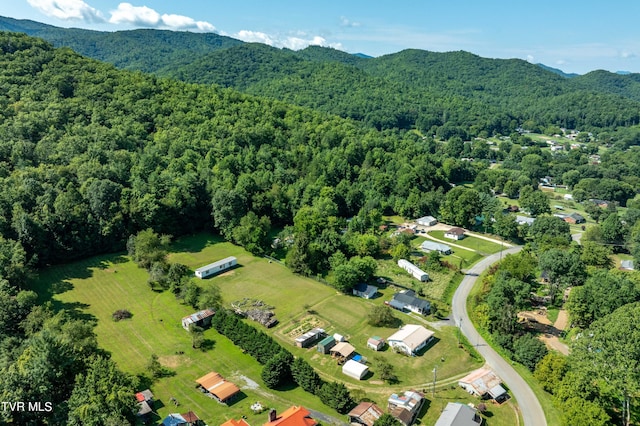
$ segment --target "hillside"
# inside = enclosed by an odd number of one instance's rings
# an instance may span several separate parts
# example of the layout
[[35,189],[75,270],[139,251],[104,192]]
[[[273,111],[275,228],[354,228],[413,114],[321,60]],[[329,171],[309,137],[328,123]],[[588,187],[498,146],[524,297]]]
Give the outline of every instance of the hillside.
[[440,53],[411,49],[377,58],[366,58],[332,49],[314,46],[296,52],[264,45],[247,43],[214,34],[200,34],[154,30],[121,31],[112,33],[58,28],[34,22],[0,18],[0,30],[19,31],[46,39],[56,46],[67,46],[84,55],[113,64],[120,68],[144,71],[192,82],[233,87],[248,93],[280,100],[361,121],[378,129],[417,129],[446,139],[454,134],[466,138],[480,135],[509,134],[525,122],[530,129],[539,131],[551,125],[597,132],[640,123],[640,78],[636,75],[619,75],[601,71],[571,78],[522,60],[487,59],[465,52]]

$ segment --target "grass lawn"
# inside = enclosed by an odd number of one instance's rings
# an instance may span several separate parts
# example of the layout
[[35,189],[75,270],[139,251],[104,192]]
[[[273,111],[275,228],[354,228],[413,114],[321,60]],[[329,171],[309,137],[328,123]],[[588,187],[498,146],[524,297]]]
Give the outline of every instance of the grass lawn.
[[[152,353],[157,354],[161,363],[175,373],[171,376],[159,379],[152,383],[143,383],[143,388],[150,386],[158,401],[156,410],[162,419],[172,412],[194,411],[212,426],[245,415],[250,424],[258,425],[266,422],[266,414],[254,415],[249,406],[257,401],[280,412],[296,403],[340,419],[344,418],[322,404],[318,398],[297,388],[278,391],[266,389],[260,377],[262,366],[212,329],[205,332],[209,350],[192,350],[190,336],[181,327],[180,318],[193,312],[193,308],[180,304],[170,292],[156,293],[147,284],[147,274],[122,254],[112,254],[45,269],[32,284],[42,301],[51,300],[56,309],[69,309],[76,316],[95,321],[99,345],[110,353],[122,370],[141,376]],[[435,331],[435,341],[418,357],[405,357],[388,350],[377,353],[366,348],[366,339],[374,334],[387,338],[396,329],[376,328],[366,324],[366,314],[374,304],[381,304],[395,291],[391,287],[382,289],[382,296],[370,301],[340,294],[330,287],[292,273],[280,264],[252,256],[240,248],[206,234],[180,239],[173,244],[170,261],[183,263],[194,269],[218,259],[233,255],[238,258],[239,268],[198,283],[204,286],[216,284],[220,287],[225,304],[246,297],[260,299],[273,306],[280,323],[274,329],[266,330],[295,355],[305,357],[325,379],[345,382],[349,388],[358,390],[385,408],[389,393],[413,388],[429,390],[433,379],[432,369],[438,367],[438,397],[458,378],[481,365],[464,350],[458,347],[455,327],[445,325],[436,327],[420,316],[395,313],[405,323],[422,324]],[[293,346],[293,339],[300,333],[315,325],[347,336],[358,352],[368,358],[372,375],[363,381],[357,381],[342,374],[340,368],[330,356],[318,353],[315,349],[300,349]],[[195,379],[210,371],[217,371],[242,388],[241,397],[229,406],[221,405],[196,390]],[[394,364],[399,383],[391,386],[380,381],[376,373],[376,355]],[[516,424],[513,410],[505,405],[493,410],[489,425]],[[134,313],[131,319],[118,322],[111,321],[111,314],[118,309],[126,309]],[[430,408],[426,412],[423,424],[431,424],[440,412]],[[440,297],[451,279],[443,276]],[[464,400],[466,394],[460,390],[451,400]],[[169,402],[172,397],[180,402],[179,408]]]
[[[409,275],[404,269],[400,268],[393,259],[378,261],[378,266],[377,275],[383,277],[387,280],[405,287],[411,288],[417,291],[421,290],[425,297],[430,300],[438,300],[446,303],[445,292],[450,284],[451,280],[456,273],[445,268],[441,271],[429,270],[425,270],[429,275],[429,282],[421,282]],[[450,256],[444,256],[445,259]],[[416,259],[408,259],[412,261]]]
[[[487,240],[467,235],[463,240],[454,241],[444,238],[444,231],[429,231],[429,235],[447,244],[456,244],[485,255],[496,253],[502,249],[501,245]],[[454,251],[457,248],[453,247]]]

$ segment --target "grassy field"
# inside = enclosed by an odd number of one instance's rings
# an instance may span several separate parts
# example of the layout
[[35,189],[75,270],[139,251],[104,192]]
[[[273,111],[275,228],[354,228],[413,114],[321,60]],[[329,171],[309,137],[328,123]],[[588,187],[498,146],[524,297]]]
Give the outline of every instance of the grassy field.
[[[204,352],[192,349],[190,337],[181,327],[180,319],[194,310],[181,304],[169,292],[155,293],[147,283],[147,274],[122,255],[113,254],[46,269],[32,285],[42,301],[51,300],[56,309],[70,309],[76,316],[95,321],[99,345],[110,352],[121,369],[141,376],[152,353],[157,354],[162,364],[174,372],[172,376],[159,379],[150,385],[160,404],[156,407],[160,418],[174,412],[194,411],[212,426],[245,415],[250,424],[258,425],[266,422],[266,414],[254,415],[249,406],[257,401],[281,411],[295,403],[343,419],[339,415],[326,407],[315,397],[298,388],[276,391],[266,389],[260,378],[261,366],[213,329],[204,332],[210,349]],[[424,317],[396,313],[403,322],[423,324],[436,332],[435,342],[419,357],[405,357],[388,350],[377,353],[366,349],[366,339],[373,335],[388,337],[396,329],[374,328],[366,323],[366,313],[375,304],[382,304],[395,291],[391,287],[383,289],[380,298],[367,300],[339,294],[333,289],[310,279],[294,275],[282,265],[252,256],[240,248],[207,235],[199,235],[174,242],[170,260],[195,268],[230,255],[238,257],[239,267],[209,280],[199,281],[204,286],[216,284],[220,287],[225,303],[247,297],[259,299],[274,307],[281,324],[268,331],[295,355],[305,357],[326,379],[339,380],[385,407],[385,400],[391,392],[409,389],[430,390],[435,365],[438,372],[438,392],[431,408],[426,411],[422,424],[432,424],[439,414],[439,403],[444,402],[447,389],[460,377],[481,364],[457,345],[456,329],[449,325],[428,323]],[[364,381],[357,381],[343,375],[338,365],[327,355],[322,355],[313,348],[304,350],[293,346],[293,340],[301,331],[316,325],[347,336],[358,352],[369,359],[373,374]],[[217,371],[242,388],[242,396],[228,407],[217,403],[196,390],[195,379],[210,371]],[[375,355],[393,363],[400,382],[390,387],[378,379],[375,369]],[[493,415],[487,425],[515,424],[513,409],[505,405],[491,409]],[[111,314],[120,308],[133,312],[133,319],[117,322],[111,321]],[[474,400],[462,391],[452,390],[451,398],[465,402]],[[181,404],[178,408],[168,401],[175,397]]]
[[499,252],[502,248],[501,245],[487,240],[467,235],[466,237],[461,240],[456,241],[450,240],[444,237],[444,231],[439,231],[435,230],[433,231],[429,231],[428,234],[446,244],[455,244],[464,247],[482,254],[487,255]]

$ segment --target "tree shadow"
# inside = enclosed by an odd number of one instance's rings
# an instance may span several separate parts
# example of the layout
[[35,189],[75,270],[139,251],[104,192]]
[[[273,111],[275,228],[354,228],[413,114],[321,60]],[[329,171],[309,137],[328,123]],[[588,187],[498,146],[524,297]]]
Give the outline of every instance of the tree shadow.
[[201,252],[205,248],[209,246],[224,242],[225,241],[221,236],[206,232],[207,233],[198,233],[186,236],[182,236],[172,243],[172,252],[193,253]]

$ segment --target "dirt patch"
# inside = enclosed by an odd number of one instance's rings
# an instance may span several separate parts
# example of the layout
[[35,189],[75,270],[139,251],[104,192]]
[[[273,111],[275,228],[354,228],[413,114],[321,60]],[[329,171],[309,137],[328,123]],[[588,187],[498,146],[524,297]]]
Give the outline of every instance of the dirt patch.
[[373,380],[369,381],[370,384],[379,385],[383,385],[384,383],[383,381],[379,380]]
[[551,322],[546,315],[546,311],[540,310],[534,311],[522,311],[517,314],[519,321],[524,322],[529,322],[536,323],[544,325],[551,325]]
[[569,321],[568,314],[566,310],[560,310],[558,314],[558,316],[555,323],[554,322],[554,327],[559,330],[566,330]]
[[294,339],[298,337],[304,333],[314,328],[322,327],[324,326],[324,322],[318,318],[312,315],[309,315],[302,318],[295,323],[294,327],[284,332],[284,334],[290,338]]
[[569,349],[567,345],[561,342],[558,337],[548,334],[543,334],[538,337],[547,347],[549,349],[557,351],[565,355],[569,355]]
[[162,366],[169,368],[176,368],[181,365],[187,365],[191,364],[190,358],[180,355],[171,355],[169,356],[159,356],[158,360]]
[[217,276],[230,276],[235,275],[235,270],[231,270],[217,274]]

